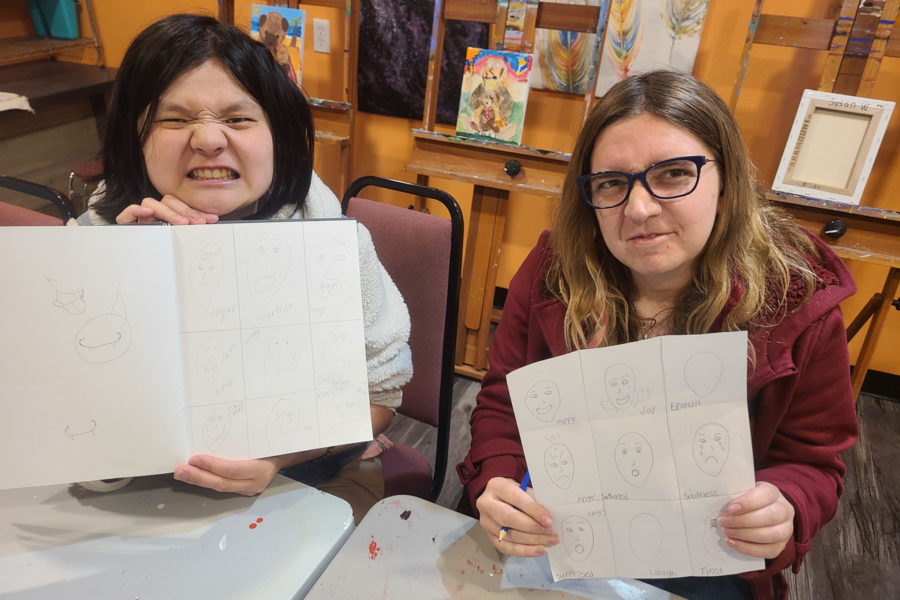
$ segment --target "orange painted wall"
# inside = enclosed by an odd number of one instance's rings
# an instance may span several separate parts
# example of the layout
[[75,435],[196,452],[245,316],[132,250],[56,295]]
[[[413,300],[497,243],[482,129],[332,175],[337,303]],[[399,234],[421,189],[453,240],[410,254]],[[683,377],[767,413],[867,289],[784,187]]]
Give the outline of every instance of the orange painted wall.
[[[803,88],[816,88],[823,59],[822,53],[794,49],[756,47],[753,51],[736,112],[762,181],[770,184],[784,147]],[[711,0],[694,72],[727,100],[735,83],[739,59],[754,0]],[[353,176],[372,174],[411,181],[415,178],[404,170],[412,155],[411,129],[420,125],[415,121],[358,112],[354,134]],[[93,0],[99,31],[109,66],[118,65],[130,40],[146,24],[167,13],[197,10],[216,15],[217,2],[210,0],[187,3],[177,0],[134,3],[115,0]],[[569,152],[578,128],[582,99],[534,91],[529,98],[523,144]],[[501,256],[499,284],[506,285],[543,228],[548,225],[553,206],[552,199],[512,194]],[[900,108],[894,114],[861,203],[900,211]],[[335,97],[339,94],[342,14],[329,9],[310,9],[308,24],[315,15],[331,19],[332,53],[328,55],[313,54],[309,35],[304,55],[304,86],[312,96]],[[845,303],[844,310],[849,320],[881,286],[887,269],[853,262],[850,266],[859,286],[859,293]],[[893,342],[900,339],[900,311],[891,311],[871,368],[900,375],[900,353],[893,351]],[[884,59],[873,97],[900,102],[900,60]],[[767,10],[796,16],[823,17],[825,1],[817,0],[797,0],[787,3],[770,0],[764,6]],[[453,194],[467,213],[472,186],[450,181],[435,180],[431,182]],[[0,10],[0,32],[13,31],[18,27],[14,9],[4,8]],[[237,23],[249,20],[249,2],[237,2]],[[851,356],[856,356],[862,335],[851,346]]]

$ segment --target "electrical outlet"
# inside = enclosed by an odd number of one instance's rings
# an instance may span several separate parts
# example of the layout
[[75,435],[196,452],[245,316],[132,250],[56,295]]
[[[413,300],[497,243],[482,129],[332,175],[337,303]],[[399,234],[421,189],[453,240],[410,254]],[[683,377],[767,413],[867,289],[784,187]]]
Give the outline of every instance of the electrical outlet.
[[330,22],[326,19],[315,18],[313,21],[313,48],[315,52],[326,53],[330,53]]

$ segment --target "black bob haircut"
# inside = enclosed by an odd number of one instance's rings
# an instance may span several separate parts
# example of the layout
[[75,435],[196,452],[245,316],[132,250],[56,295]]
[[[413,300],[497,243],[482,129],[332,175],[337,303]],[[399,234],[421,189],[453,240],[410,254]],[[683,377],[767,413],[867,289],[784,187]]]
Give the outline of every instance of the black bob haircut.
[[[141,202],[144,197],[160,199],[162,195],[151,184],[145,166],[142,149],[149,132],[161,96],[178,76],[211,60],[219,62],[262,108],[269,122],[274,146],[273,178],[268,190],[258,201],[257,210],[249,219],[267,219],[286,203],[293,203],[299,210],[303,206],[312,178],[314,130],[310,108],[303,94],[277,64],[265,46],[234,26],[220,23],[209,15],[175,14],[151,24],[132,41],[121,64],[112,92],[102,150],[105,196],[92,207],[109,223],[129,205]],[[146,108],[147,117],[138,131],[140,117]]]

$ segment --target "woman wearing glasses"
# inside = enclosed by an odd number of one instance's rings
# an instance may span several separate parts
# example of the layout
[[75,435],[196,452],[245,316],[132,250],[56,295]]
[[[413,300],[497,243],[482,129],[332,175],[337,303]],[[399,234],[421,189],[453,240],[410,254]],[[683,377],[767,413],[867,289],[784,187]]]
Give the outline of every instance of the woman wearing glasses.
[[[538,556],[561,539],[548,511],[517,485],[527,470],[505,380],[506,373],[527,364],[578,349],[620,344],[659,335],[748,330],[748,398],[757,486],[729,503],[718,522],[728,545],[739,552],[766,559],[766,569],[737,576],[651,580],[654,584],[690,598],[787,598],[787,584],[780,570],[799,565],[815,533],[834,515],[845,469],[837,454],[856,442],[857,424],[851,394],[845,331],[839,303],[856,291],[846,267],[826,246],[799,229],[762,199],[744,141],[729,109],[709,87],[688,75],[658,70],[622,80],[603,97],[587,119],[575,146],[552,229],[542,236],[511,282],[502,318],[491,343],[489,367],[471,419],[472,447],[458,469],[465,491],[461,507],[477,515],[498,551],[519,556]],[[501,526],[509,529],[500,541]]]

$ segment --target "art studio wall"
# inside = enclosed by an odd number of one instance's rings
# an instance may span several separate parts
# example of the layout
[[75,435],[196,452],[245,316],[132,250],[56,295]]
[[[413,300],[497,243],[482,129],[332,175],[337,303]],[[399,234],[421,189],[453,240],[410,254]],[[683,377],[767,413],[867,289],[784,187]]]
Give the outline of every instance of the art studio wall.
[[[754,47],[736,112],[762,181],[772,183],[803,88],[817,88],[825,53],[787,48]],[[754,0],[729,1],[711,0],[693,71],[726,99],[730,97]],[[370,112],[357,112],[354,131],[353,176],[372,174],[413,181],[403,167],[411,160],[412,142],[410,130],[421,125],[418,119],[389,116]],[[207,0],[184,3],[177,0],[158,0],[146,3],[122,3],[115,0],[93,0],[97,25],[109,66],[118,66],[130,40],[149,22],[173,12],[200,11],[215,15],[218,9],[216,0]],[[580,123],[583,106],[581,97],[536,90],[531,90],[522,144],[569,152]],[[553,204],[551,199],[511,194],[500,264],[499,284],[505,286],[550,219]],[[303,85],[312,96],[334,97],[339,94],[341,64],[343,44],[340,10],[308,8],[307,23],[320,14],[331,20],[331,54],[313,53],[311,36],[307,36],[304,63]],[[900,211],[900,117],[895,111],[862,199],[862,204]],[[853,316],[872,294],[881,290],[885,268],[853,263],[849,264],[861,291],[844,304],[845,315]],[[891,347],[890,340],[900,339],[900,311],[891,311],[871,368],[900,375],[900,356]],[[884,59],[873,96],[900,103],[900,59]],[[794,16],[823,17],[826,3],[814,0],[797,0],[789,3],[767,2],[765,8]],[[24,2],[0,8],[0,32],[15,30],[26,11]],[[458,199],[467,213],[472,186],[436,179],[433,184],[446,189]],[[236,2],[235,22],[249,22],[250,2]],[[855,356],[862,338],[860,334],[851,346],[851,356]],[[86,27],[86,16],[81,9],[82,28]],[[83,60],[89,62],[93,57],[85,53]]]

